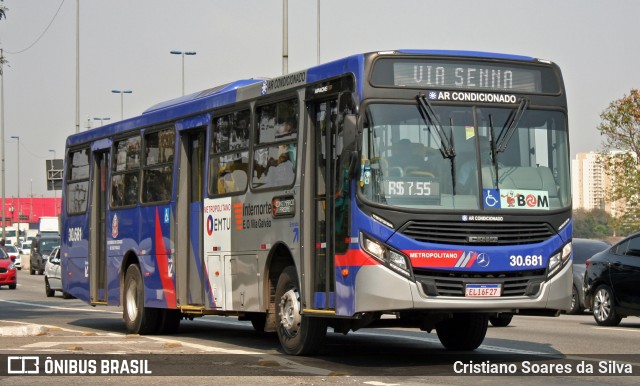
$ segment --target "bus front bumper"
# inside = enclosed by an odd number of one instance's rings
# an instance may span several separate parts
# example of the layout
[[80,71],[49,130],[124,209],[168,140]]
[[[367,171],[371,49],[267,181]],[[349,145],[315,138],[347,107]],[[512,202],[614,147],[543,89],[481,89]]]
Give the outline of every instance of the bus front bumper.
[[[450,311],[471,312],[498,312],[534,310],[568,310],[570,306],[572,283],[572,266],[569,262],[565,267],[549,280],[544,278],[535,283],[534,292],[513,296],[508,296],[503,293],[497,297],[464,297],[464,288],[458,296],[446,296],[429,294],[429,288],[423,280],[412,281],[380,265],[363,267],[358,274],[355,284],[355,312],[376,312],[412,310]],[[497,280],[488,279],[475,280],[469,282],[475,284],[481,283],[492,284]]]

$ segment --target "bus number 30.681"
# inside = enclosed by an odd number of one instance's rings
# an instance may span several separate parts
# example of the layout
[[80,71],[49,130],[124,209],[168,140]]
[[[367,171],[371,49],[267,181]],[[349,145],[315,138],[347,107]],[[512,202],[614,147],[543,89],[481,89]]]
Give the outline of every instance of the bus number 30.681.
[[70,242],[74,241],[78,241],[82,240],[82,228],[78,227],[73,227],[75,228],[69,228],[68,231],[68,238]]
[[519,267],[524,266],[542,266],[542,255],[528,255],[524,256],[520,255],[510,255],[510,266],[515,266]]

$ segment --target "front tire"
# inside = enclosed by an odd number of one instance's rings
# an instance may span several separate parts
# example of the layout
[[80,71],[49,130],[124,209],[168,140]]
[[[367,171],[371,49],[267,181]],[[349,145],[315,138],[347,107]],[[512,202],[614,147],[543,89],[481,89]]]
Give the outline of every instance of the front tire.
[[277,313],[276,316],[277,334],[282,347],[287,354],[294,355],[311,355],[316,353],[320,348],[326,334],[327,326],[325,321],[320,318],[310,317],[301,315],[301,304],[298,279],[295,267],[289,266],[283,270],[278,280],[275,296]]
[[615,310],[613,293],[609,287],[605,285],[601,285],[595,291],[592,310],[594,318],[598,325],[607,326],[615,326],[619,324],[622,318],[622,317],[617,314]]
[[437,334],[440,341],[446,349],[460,351],[472,351],[479,347],[482,343],[485,337],[488,328],[489,318],[486,314],[475,314],[455,314],[452,318],[443,320],[436,325]]
[[45,292],[47,297],[53,297],[55,294],[55,290],[51,289],[50,286],[49,282],[47,277],[45,277]]
[[124,287],[123,316],[128,333],[144,335],[149,334],[154,334],[157,330],[160,317],[158,310],[154,308],[144,307],[144,285],[141,272],[137,265],[133,264],[127,268],[125,276]]
[[567,312],[567,314],[572,314],[572,315],[581,313],[585,310],[581,307],[579,295],[575,286],[572,289],[571,307]]

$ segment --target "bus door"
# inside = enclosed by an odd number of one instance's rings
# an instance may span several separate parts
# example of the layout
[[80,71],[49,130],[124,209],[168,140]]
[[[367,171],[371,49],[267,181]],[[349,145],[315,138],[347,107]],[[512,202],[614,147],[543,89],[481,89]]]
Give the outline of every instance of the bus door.
[[344,91],[335,97],[313,102],[309,109],[313,125],[312,132],[315,137],[311,148],[313,156],[312,164],[315,176],[312,189],[314,190],[314,216],[312,226],[314,252],[311,257],[313,304],[314,309],[336,309],[335,291],[336,255],[346,254],[351,241],[350,236],[349,216],[350,208],[349,155],[355,148],[354,138],[346,138],[344,130],[344,117],[354,112],[354,104],[351,93],[347,91],[352,88],[347,79],[340,87]]
[[90,222],[90,250],[88,263],[89,267],[90,299],[91,304],[107,304],[107,258],[106,254],[107,234],[107,219],[108,187],[108,173],[110,162],[109,149],[101,149],[93,151],[93,175],[91,191],[92,193],[92,200]]
[[314,189],[315,221],[312,222],[315,228],[313,232],[315,251],[312,255],[313,284],[312,282],[314,308],[327,309],[333,308],[330,294],[335,291],[334,259],[335,249],[335,226],[334,209],[335,203],[334,198],[336,191],[335,181],[336,165],[336,133],[337,99],[324,100],[326,101],[315,102],[312,109],[312,120],[314,124],[314,155],[315,185]]
[[178,176],[177,212],[174,219],[176,230],[176,249],[177,297],[179,306],[193,306],[200,307],[204,306],[203,253],[203,206],[205,162],[205,126],[186,131],[182,131],[180,137],[180,144]]

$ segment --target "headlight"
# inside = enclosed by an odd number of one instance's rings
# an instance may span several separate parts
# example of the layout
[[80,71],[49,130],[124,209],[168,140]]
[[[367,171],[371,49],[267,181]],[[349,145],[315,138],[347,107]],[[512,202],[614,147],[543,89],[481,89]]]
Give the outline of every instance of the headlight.
[[16,268],[14,263],[11,263],[10,265],[9,263],[8,270],[12,270]]
[[572,251],[572,242],[568,242],[570,243],[565,244],[561,250],[552,256],[549,261],[548,270],[548,278],[549,278],[556,274],[566,263],[571,255]]
[[360,233],[360,243],[363,250],[390,268],[408,277],[411,277],[410,263],[409,262],[408,257],[398,251],[392,249],[384,244],[370,238],[362,233]]

